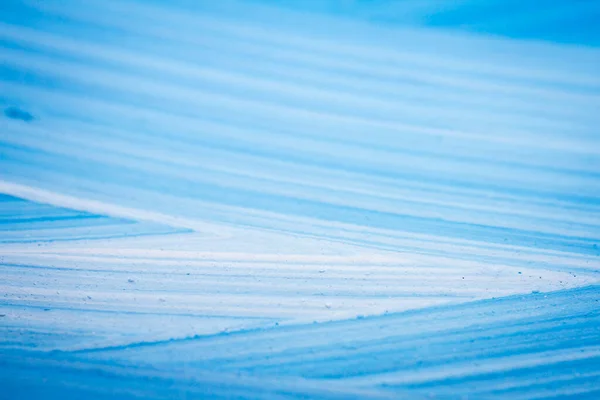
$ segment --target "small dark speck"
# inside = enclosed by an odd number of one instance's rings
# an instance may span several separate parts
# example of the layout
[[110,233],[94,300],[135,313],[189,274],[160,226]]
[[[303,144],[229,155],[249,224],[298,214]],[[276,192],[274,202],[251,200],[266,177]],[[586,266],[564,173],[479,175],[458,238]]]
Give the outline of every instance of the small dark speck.
[[538,290],[534,290],[530,293],[534,294],[538,294],[541,292]]
[[0,317],[5,317],[5,314],[0,314]]
[[50,308],[45,308],[44,311],[50,311]]
[[134,283],[135,282],[134,279],[128,279],[128,283]]
[[520,272],[519,270],[518,274],[522,274],[521,270]]
[[4,115],[10,119],[19,120],[26,122],[30,122],[34,120],[34,116],[30,113],[26,111],[20,109],[12,106],[7,108],[4,111]]

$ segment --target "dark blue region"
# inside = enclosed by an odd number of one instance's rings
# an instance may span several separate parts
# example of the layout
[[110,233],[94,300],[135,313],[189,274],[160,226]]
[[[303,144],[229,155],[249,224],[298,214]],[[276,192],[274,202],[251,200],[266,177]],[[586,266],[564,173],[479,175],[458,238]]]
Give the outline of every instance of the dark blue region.
[[4,114],[7,118],[24,121],[25,122],[30,122],[34,120],[34,116],[30,113],[24,110],[14,106],[12,106],[5,108],[4,113]]
[[[368,21],[375,24],[401,26],[408,24],[415,24],[467,32],[523,39],[590,46],[600,46],[600,2],[596,0],[465,0],[451,1],[421,0],[414,16],[414,2],[392,2],[388,0],[352,0],[348,1],[328,0],[307,0],[303,1],[283,0],[253,0],[253,2],[300,11]],[[40,29],[49,26],[69,26],[77,22],[67,18],[48,14],[15,0],[4,0],[0,19],[5,22],[20,25],[25,25]],[[186,7],[199,10],[217,8],[231,11],[234,5],[223,0],[223,6],[214,5],[222,2],[201,2],[185,0],[175,0],[169,3],[173,6]],[[112,28],[113,32],[103,31],[107,35],[113,35],[116,31]],[[163,5],[163,1],[152,1]]]
[[[79,353],[0,350],[0,384],[7,399],[44,397],[49,399],[82,398],[93,399],[142,397],[151,399],[190,398],[268,399],[273,398],[384,398],[499,398],[510,398],[512,394],[534,398],[546,393],[554,393],[557,398],[571,392],[577,393],[576,398],[591,399],[600,394],[600,359],[595,350],[600,340],[600,285],[540,294],[535,293],[342,321],[248,330],[119,349],[105,349],[110,356],[96,360],[84,351]],[[376,378],[369,394],[361,393],[347,378]],[[386,383],[377,377],[391,373],[406,374],[406,383]],[[152,361],[155,354],[163,361],[156,364]],[[103,349],[95,349],[94,354],[103,353]]]
[[[595,0],[422,0],[405,2],[385,0],[351,0],[342,2],[334,0],[308,0],[300,2],[291,0],[253,0],[257,3],[280,5],[292,9],[368,21],[375,24],[399,26],[414,24],[466,32],[506,37],[511,38],[590,46],[600,46],[600,2]],[[180,4],[186,0],[176,0]]]
[[40,243],[82,240],[90,240],[111,239],[127,237],[138,237],[152,235],[192,232],[188,229],[181,229],[159,224],[147,223],[142,223],[132,220],[101,215],[38,203],[8,195],[0,194],[0,243]]
[[78,400],[147,399],[305,399],[313,398],[328,399],[344,399],[353,398],[351,391],[346,390],[338,393],[330,389],[331,384],[327,384],[304,386],[295,382],[288,384],[279,380],[254,378],[242,378],[236,374],[214,374],[207,372],[188,375],[183,371],[172,370],[166,374],[153,368],[147,368],[110,366],[98,364],[80,368],[81,364],[53,355],[44,355],[39,353],[10,356],[0,354],[0,384],[2,388],[2,398],[7,400],[18,399]]
[[83,220],[106,219],[110,219],[110,217],[100,215],[87,212],[49,205],[35,202],[5,194],[0,194],[0,230],[23,225],[25,229],[36,229],[36,225],[55,222],[59,223],[63,222]]
[[82,219],[87,219],[102,218],[103,216],[87,212],[60,207],[34,202],[7,194],[0,193],[0,225],[58,221],[64,221]]
[[596,0],[490,0],[479,1],[470,0],[460,2],[454,7],[429,15],[426,19],[426,24],[432,26],[457,29],[471,32],[502,36],[511,38],[537,40],[550,42],[591,46],[600,46],[600,2]]
[[[299,376],[315,379],[339,379],[404,371],[408,373],[415,370],[444,366],[450,369],[468,363],[484,365],[502,358],[532,356],[542,353],[574,350],[575,354],[593,350],[600,341],[600,286],[593,285],[580,288],[544,293],[523,294],[453,305],[445,305],[378,316],[362,317],[357,319],[331,322],[314,327],[310,325],[282,327],[276,336],[268,330],[256,330],[229,334],[230,341],[218,336],[198,339],[207,343],[195,345],[190,341],[183,341],[168,350],[175,353],[179,351],[191,354],[207,345],[214,349],[211,343],[230,349],[222,357],[210,355],[204,363],[193,362],[208,369],[228,371],[238,362],[244,361],[242,369],[249,373],[271,373],[282,376]],[[530,368],[544,374],[553,367],[556,372],[575,369],[581,372],[600,371],[600,356],[593,355],[581,359],[550,362]],[[479,372],[469,380],[502,379],[504,374],[492,372]],[[235,354],[235,346],[264,349],[251,356]],[[304,339],[316,333],[340,338],[329,341]],[[269,349],[280,347],[284,343],[301,343],[286,350],[271,354]],[[437,379],[435,384],[451,384],[464,378]],[[412,383],[396,387],[421,388],[428,385]],[[378,332],[374,340],[370,332]]]
[[67,215],[63,216],[56,216],[34,217],[29,217],[31,216],[20,218],[0,218],[0,225],[11,224],[29,224],[41,222],[64,221],[76,220],[83,219],[89,219],[102,218],[101,216],[95,215],[76,215],[70,216]]
[[[499,36],[511,38],[590,46],[600,46],[600,26],[597,22],[600,18],[600,2],[596,0],[416,0],[397,1],[383,0],[306,0],[302,1],[288,0],[252,0],[253,2],[317,14],[321,14],[366,21],[377,25],[398,26],[413,25],[448,29],[465,32]],[[191,4],[189,0],[173,0],[179,4]]]

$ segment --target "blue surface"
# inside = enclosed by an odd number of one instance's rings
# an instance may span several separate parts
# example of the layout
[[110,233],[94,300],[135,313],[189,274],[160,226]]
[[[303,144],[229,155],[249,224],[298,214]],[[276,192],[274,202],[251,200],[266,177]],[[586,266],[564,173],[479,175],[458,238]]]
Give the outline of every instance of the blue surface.
[[598,1],[427,0],[271,1],[7,0],[0,7],[0,359],[0,398],[440,398],[483,399],[598,398],[600,391],[600,133],[600,38]]

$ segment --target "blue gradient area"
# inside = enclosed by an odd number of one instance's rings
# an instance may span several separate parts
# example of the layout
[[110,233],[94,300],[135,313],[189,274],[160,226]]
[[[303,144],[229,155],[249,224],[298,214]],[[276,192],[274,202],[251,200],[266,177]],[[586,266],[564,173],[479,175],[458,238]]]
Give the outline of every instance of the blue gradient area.
[[275,1],[7,0],[0,11],[0,398],[148,398],[273,399],[286,398],[485,399],[598,398],[600,391],[600,38],[598,1],[403,0]]
[[189,230],[181,229],[176,229],[166,226],[111,217],[41,204],[20,199],[12,196],[0,195],[0,243],[6,244],[27,243],[45,244],[57,241],[84,241],[99,239],[142,236],[149,235],[162,235],[189,232]]
[[[7,394],[14,397],[55,396],[104,398],[108,396],[166,398],[177,397],[176,392],[196,398],[266,398],[282,396],[288,398],[347,398],[357,394],[370,398],[392,398],[396,396],[454,398],[466,393],[479,398],[533,397],[546,392],[550,397],[562,389],[562,382],[576,371],[577,377],[569,379],[573,390],[570,397],[593,399],[599,393],[596,387],[599,361],[597,346],[600,335],[598,307],[600,292],[598,285],[542,295],[516,296],[502,299],[322,325],[302,325],[276,331],[257,330],[164,343],[148,343],[127,348],[115,348],[74,354],[4,353],[0,377]],[[385,380],[386,373],[394,383],[380,384],[377,390],[365,391],[360,382]],[[150,361],[159,368],[148,369],[137,364],[137,360]],[[501,367],[508,360],[514,360],[513,370],[507,371]],[[77,386],[64,387],[57,382],[78,382]],[[83,361],[90,367],[82,371],[77,364]],[[287,349],[274,355],[271,349],[283,347]],[[313,384],[293,377],[315,380]],[[345,387],[339,387],[337,381],[346,381]],[[589,389],[577,394],[577,387]],[[478,321],[473,326],[464,321]],[[164,351],[155,352],[157,345]],[[339,340],[330,340],[336,334]]]
[[285,0],[272,2],[255,0],[255,3],[276,5],[311,13],[326,14],[367,21],[376,24],[405,26],[409,24],[518,39],[524,39],[592,46],[600,46],[600,32],[597,21],[600,16],[600,4],[594,0],[557,0],[550,2],[542,0],[484,0],[480,1],[468,0],[453,0],[449,1],[431,0],[406,0],[400,1],[378,0],[323,1],[316,0],[302,1]]

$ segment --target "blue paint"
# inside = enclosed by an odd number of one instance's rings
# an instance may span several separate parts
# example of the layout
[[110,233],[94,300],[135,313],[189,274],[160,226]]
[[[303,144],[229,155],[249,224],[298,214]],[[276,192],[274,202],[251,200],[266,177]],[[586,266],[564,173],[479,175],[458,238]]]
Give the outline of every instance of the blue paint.
[[0,108],[0,381],[2,398],[450,398],[595,398],[599,396],[600,284],[600,102],[598,1],[532,0],[278,1],[49,1],[9,0],[0,14]]

